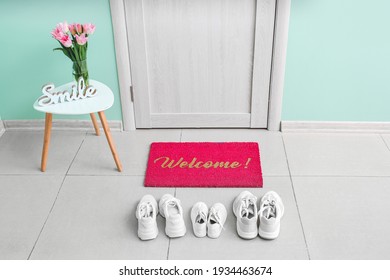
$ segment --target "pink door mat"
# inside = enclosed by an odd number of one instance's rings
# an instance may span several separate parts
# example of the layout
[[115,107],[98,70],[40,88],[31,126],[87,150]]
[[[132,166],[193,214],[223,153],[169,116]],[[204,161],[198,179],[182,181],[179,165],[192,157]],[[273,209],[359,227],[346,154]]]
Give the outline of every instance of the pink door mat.
[[249,188],[262,187],[263,183],[259,150],[258,143],[254,142],[226,142],[222,143],[208,142],[156,142],[151,144],[144,185],[147,187],[221,187],[225,188],[232,187],[247,187]]

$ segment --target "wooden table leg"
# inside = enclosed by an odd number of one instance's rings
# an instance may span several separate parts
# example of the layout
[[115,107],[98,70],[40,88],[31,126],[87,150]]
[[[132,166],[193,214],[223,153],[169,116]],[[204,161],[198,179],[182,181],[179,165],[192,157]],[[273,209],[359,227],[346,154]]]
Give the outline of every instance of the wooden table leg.
[[98,113],[99,117],[101,121],[105,134],[113,156],[117,167],[120,173],[122,170],[122,166],[115,147],[110,131],[110,129],[107,123],[107,121],[105,115],[103,111],[99,112]]
[[91,113],[90,115],[95,131],[97,136],[101,135],[100,134],[100,130],[94,113]]
[[45,121],[45,125],[44,138],[42,154],[41,165],[41,171],[45,173],[47,160],[49,146],[50,142],[51,133],[52,123],[52,114],[50,113],[46,113]]

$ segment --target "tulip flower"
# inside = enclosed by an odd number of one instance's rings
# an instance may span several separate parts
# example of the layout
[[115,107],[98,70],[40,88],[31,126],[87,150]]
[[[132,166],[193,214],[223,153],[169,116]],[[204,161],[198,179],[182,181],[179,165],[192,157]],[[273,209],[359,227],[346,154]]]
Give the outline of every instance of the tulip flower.
[[65,33],[69,32],[69,26],[67,22],[65,20],[63,24],[63,29]]
[[71,24],[67,27],[69,27],[69,30],[72,35],[75,35],[77,32],[75,26],[75,24]]
[[53,29],[51,33],[54,39],[55,38],[57,40],[61,40],[61,38],[65,35],[62,31],[62,30],[58,28],[54,28],[56,29]]
[[57,24],[57,29],[61,30],[64,34],[65,33],[69,32],[69,30],[68,25],[66,21],[65,21],[62,23]]
[[63,36],[68,32],[69,32],[69,28],[67,22],[65,21],[64,23],[60,23],[56,25],[56,27],[51,33],[54,38],[59,41],[60,41]]
[[88,39],[89,38],[87,38],[85,33],[80,34],[82,35],[77,35],[76,33],[75,38],[76,40],[79,45],[85,45],[87,43]]
[[82,25],[77,23],[78,24],[74,24],[76,30],[78,34],[81,34],[83,32],[82,29]]
[[59,40],[61,44],[68,48],[72,46],[72,41],[69,35],[65,34],[65,36],[64,34],[60,40]]
[[94,25],[90,23],[86,23],[88,24],[83,24],[83,29],[86,34],[90,35],[94,33],[95,29],[95,25]]

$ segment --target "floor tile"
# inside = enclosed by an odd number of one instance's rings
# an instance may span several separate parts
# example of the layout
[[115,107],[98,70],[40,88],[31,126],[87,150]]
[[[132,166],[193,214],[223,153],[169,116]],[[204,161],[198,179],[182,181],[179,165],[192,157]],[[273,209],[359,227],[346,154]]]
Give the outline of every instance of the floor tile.
[[173,194],[175,189],[151,188],[143,187],[143,176],[67,176],[57,201],[32,255],[31,259],[166,259],[170,240],[165,236],[162,217],[158,215],[158,222],[160,234],[156,239],[149,241],[142,241],[137,238],[137,221],[135,215],[136,206],[143,195],[149,193],[155,196],[157,200],[165,193]]
[[293,176],[382,176],[390,176],[390,152],[379,135],[371,134],[313,134],[305,133],[295,134],[285,133],[283,136],[285,142],[287,155],[290,169]]
[[63,176],[34,176],[28,175],[24,176],[6,175],[8,176],[0,175],[0,259],[27,259],[37,239],[52,206],[57,194],[63,180]]
[[[167,259],[274,259],[306,259],[309,255],[313,259],[390,259],[390,223],[388,218],[390,190],[390,134],[301,134],[271,132],[263,130],[235,129],[174,129],[169,130],[142,130],[112,134],[125,170],[121,173],[116,171],[115,164],[104,135],[97,137],[91,133],[79,132],[53,131],[50,147],[47,172],[43,173],[39,171],[43,138],[43,131],[21,132],[7,131],[0,139],[0,259],[27,259],[38,237],[55,200],[65,175],[72,164],[60,192],[57,200],[31,256],[32,259]],[[275,190],[281,195],[286,207],[286,214],[282,221],[282,230],[278,239],[270,241],[260,239],[246,240],[239,238],[236,232],[235,218],[231,208],[234,197],[244,189],[196,188],[144,188],[143,183],[150,143],[161,141],[256,141],[260,144],[264,181],[264,189],[248,189],[259,196],[270,190]],[[135,209],[140,198],[147,193],[151,193],[158,199],[165,193],[175,194],[183,203],[187,228],[186,236],[171,240],[164,234],[165,220],[158,215],[159,235],[157,239],[145,242],[138,239]],[[197,238],[193,235],[189,212],[196,201],[205,201],[208,205],[220,201],[227,206],[228,218],[220,239]],[[284,148],[285,144],[290,170],[293,175],[294,188],[306,239],[306,245],[290,179]]]
[[302,221],[311,258],[316,259],[390,259],[390,221],[389,217],[390,209],[390,178],[380,177],[349,178],[339,177],[294,177],[293,182]]
[[203,142],[207,141],[230,142],[238,141],[259,142],[262,170],[264,176],[285,176],[289,175],[281,133],[257,129],[183,129],[182,136],[182,142],[200,141]]
[[60,174],[62,175],[66,173],[80,146],[85,136],[85,132],[71,132],[52,130],[51,139],[47,163],[47,169],[45,173],[40,172],[41,159],[43,140],[43,131],[17,132],[7,131],[0,139],[0,174],[34,174],[55,175]]
[[144,175],[145,173],[150,144],[153,142],[160,142],[175,141],[180,142],[181,129],[167,129],[165,130],[140,130],[129,132],[114,132],[112,133],[119,157],[123,166],[123,172],[118,172],[106,139],[104,134],[99,137],[93,134],[88,134],[76,158],[69,171],[69,174],[76,175]]
[[[285,206],[285,215],[282,220],[281,232],[278,238],[274,240],[264,240],[259,237],[252,240],[245,240],[240,238],[236,231],[236,219],[232,210],[232,204],[236,196],[245,189],[230,188],[177,188],[176,193],[176,197],[180,199],[184,210],[187,229],[187,233],[184,237],[171,240],[169,255],[169,259],[304,259],[308,258],[306,247],[289,177],[265,177],[265,187],[262,189],[246,189],[250,191],[258,197],[270,190],[274,190],[278,192],[282,198]],[[228,215],[224,230],[218,239],[202,238],[198,238],[194,236],[190,219],[190,212],[192,205],[199,201],[203,201],[210,207],[213,203],[220,202],[224,204],[227,209]]]

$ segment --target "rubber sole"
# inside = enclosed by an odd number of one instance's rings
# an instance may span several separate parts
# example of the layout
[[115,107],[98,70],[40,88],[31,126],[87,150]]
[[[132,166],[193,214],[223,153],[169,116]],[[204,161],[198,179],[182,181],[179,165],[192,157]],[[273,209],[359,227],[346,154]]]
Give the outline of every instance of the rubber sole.
[[280,226],[281,225],[277,226],[277,229],[271,232],[265,231],[260,228],[262,227],[259,227],[259,236],[263,239],[265,239],[270,240],[275,239],[279,236],[280,230]]
[[186,234],[186,230],[185,226],[177,229],[173,229],[167,228],[166,227],[165,232],[168,237],[175,238],[184,236]]
[[142,240],[149,240],[154,239],[158,236],[158,232],[159,233],[157,228],[156,228],[152,230],[147,232],[139,231],[138,232],[138,237]]

